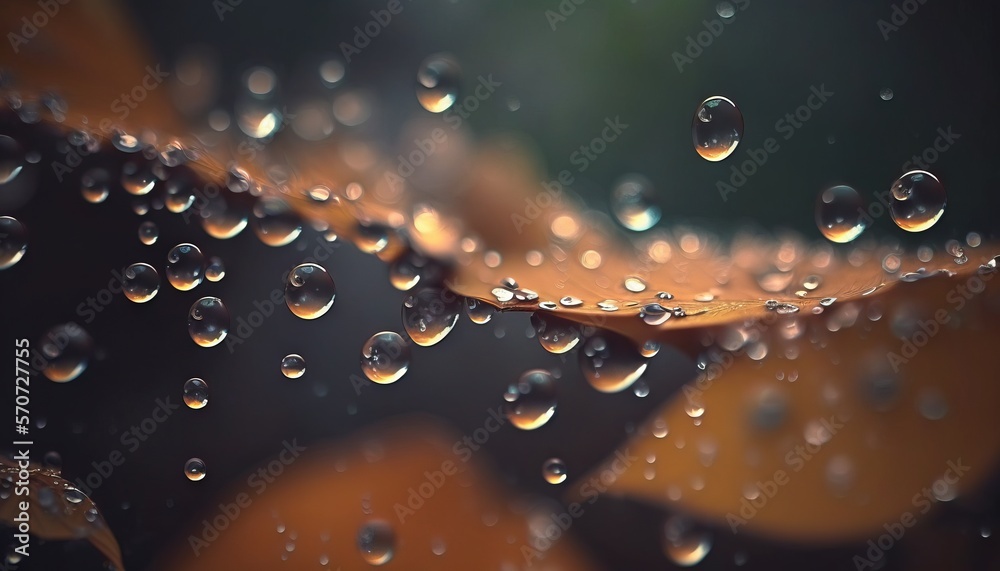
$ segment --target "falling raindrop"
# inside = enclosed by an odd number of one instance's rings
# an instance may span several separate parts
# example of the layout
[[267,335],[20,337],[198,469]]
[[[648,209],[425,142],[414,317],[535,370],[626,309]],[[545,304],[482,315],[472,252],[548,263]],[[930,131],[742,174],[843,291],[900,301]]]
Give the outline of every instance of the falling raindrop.
[[474,298],[466,298],[466,313],[472,322],[478,324],[486,324],[496,315],[497,309],[492,305]]

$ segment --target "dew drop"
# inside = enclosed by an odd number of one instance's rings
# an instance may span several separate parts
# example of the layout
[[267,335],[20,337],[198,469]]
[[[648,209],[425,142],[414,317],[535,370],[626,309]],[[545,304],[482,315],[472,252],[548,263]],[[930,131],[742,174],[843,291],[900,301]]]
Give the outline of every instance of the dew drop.
[[334,302],[336,295],[336,287],[334,281],[325,268],[317,264],[311,263],[306,263],[297,266],[289,272],[285,285],[284,292],[286,305],[293,314],[300,318],[308,320],[319,318],[327,312]]
[[550,315],[535,312],[531,316],[530,320],[541,346],[551,354],[560,354],[568,352],[578,344],[581,336],[579,328],[572,322]]
[[434,54],[423,61],[418,69],[417,76],[416,95],[421,107],[433,113],[440,113],[450,108],[458,98],[458,90],[461,79],[461,69],[456,60],[450,54]]
[[0,216],[0,270],[6,269],[11,267],[21,260],[27,250],[28,242],[28,235],[26,227],[19,221],[13,217],[5,216]]
[[220,298],[214,297],[202,297],[191,306],[188,316],[188,332],[193,341],[201,347],[212,347],[222,342],[228,334],[230,323],[230,314]]
[[160,286],[160,279],[158,274],[154,268],[150,265],[145,263],[135,263],[126,268],[123,274],[122,288],[125,295],[129,300],[138,303],[144,303],[153,299],[159,290]]
[[672,311],[657,303],[652,303],[642,307],[639,314],[640,317],[646,324],[656,326],[663,324],[671,317]]
[[373,520],[366,523],[359,529],[357,537],[357,545],[362,558],[371,565],[378,566],[388,563],[393,557],[396,544],[396,540],[394,531],[390,524],[381,520]]
[[425,288],[414,294],[408,295],[404,300],[402,308],[402,318],[404,328],[415,344],[425,347],[435,345],[445,338],[454,328],[458,320],[461,309],[460,299],[449,290],[434,288]]
[[565,296],[558,301],[562,306],[569,307],[574,307],[582,305],[583,301],[579,299],[572,296]]
[[629,291],[633,293],[640,293],[646,290],[646,285],[640,278],[632,276],[625,279],[624,283],[624,287]]
[[661,216],[661,210],[654,202],[654,194],[652,183],[643,176],[633,174],[625,177],[616,184],[611,195],[611,207],[615,216],[622,225],[631,230],[641,232],[649,229],[659,221]]
[[863,216],[864,208],[864,203],[858,192],[850,186],[838,185],[824,190],[817,199],[815,213],[816,223],[821,233],[829,240],[836,243],[847,243],[852,241],[862,234],[867,226]]
[[543,463],[542,470],[543,477],[547,483],[555,485],[564,482],[567,478],[567,467],[563,460],[556,458],[549,458]]
[[645,360],[629,340],[609,334],[600,334],[586,340],[579,354],[580,366],[585,377],[596,390],[606,393],[616,393],[628,388],[640,377],[647,367]]
[[280,367],[282,373],[286,378],[293,379],[300,378],[305,372],[306,368],[304,358],[297,354],[289,354],[282,359]]
[[894,182],[891,189],[892,198],[890,204],[890,211],[893,221],[902,229],[911,232],[918,232],[926,230],[933,226],[943,214],[946,204],[946,191],[939,179],[932,174],[924,171],[912,171],[905,174]]
[[138,228],[138,235],[140,242],[146,245],[151,245],[155,244],[159,236],[159,228],[153,221],[143,221]]
[[199,378],[191,378],[184,383],[183,392],[183,399],[186,405],[191,409],[200,409],[206,406],[208,402],[208,386],[206,382]]
[[184,470],[186,477],[191,481],[199,481],[205,478],[206,474],[206,466],[204,461],[199,458],[194,457],[191,458],[185,463]]
[[182,291],[188,291],[202,283],[204,277],[205,259],[200,249],[195,245],[188,243],[181,243],[171,249],[167,256],[166,275],[169,282],[175,289]]
[[397,332],[380,332],[371,336],[362,347],[361,356],[361,367],[367,378],[376,383],[383,384],[389,384],[395,382],[407,372],[409,365],[411,351],[408,344]]
[[504,410],[506,418],[516,427],[522,430],[534,430],[547,423],[556,411],[556,391],[555,380],[549,371],[542,369],[533,369],[525,372],[520,376],[516,383],[509,385],[504,396],[505,403]]
[[695,150],[703,158],[709,161],[715,162],[723,160],[733,153],[743,135],[744,121],[741,112],[731,100],[720,96],[713,96],[703,101],[696,110],[692,123],[692,133]]
[[83,492],[78,489],[73,487],[68,488],[64,489],[63,494],[64,500],[69,503],[76,505],[82,503],[86,496]]

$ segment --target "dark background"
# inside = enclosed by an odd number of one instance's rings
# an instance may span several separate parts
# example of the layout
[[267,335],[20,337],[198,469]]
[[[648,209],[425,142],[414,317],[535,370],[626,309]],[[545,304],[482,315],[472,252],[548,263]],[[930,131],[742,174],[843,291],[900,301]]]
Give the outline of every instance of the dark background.
[[[403,1],[404,11],[349,65],[345,86],[366,90],[377,112],[362,129],[390,148],[397,140],[401,123],[422,113],[413,94],[414,71],[427,55],[444,50],[457,55],[471,89],[478,75],[491,75],[503,85],[468,122],[478,137],[514,132],[527,138],[550,175],[569,167],[569,154],[598,134],[605,117],[619,116],[630,127],[573,187],[595,208],[605,209],[613,180],[630,171],[652,179],[665,224],[696,221],[723,230],[747,222],[769,229],[790,228],[819,240],[813,217],[814,198],[826,184],[851,183],[867,197],[888,187],[908,158],[933,144],[937,129],[952,127],[962,138],[931,167],[950,191],[947,212],[931,231],[908,236],[883,216],[870,234],[935,245],[975,230],[989,237],[997,231],[998,48],[993,39],[1000,5],[991,1],[929,0],[885,42],[875,22],[891,15],[890,1],[752,1],[681,74],[670,57],[717,16],[714,2],[585,2],[553,31],[544,16],[557,2]],[[348,378],[358,372],[358,350],[376,330],[399,330],[400,293],[388,284],[384,263],[341,244],[324,264],[337,281],[338,300],[324,318],[303,322],[280,307],[236,352],[195,347],[186,334],[186,310],[198,296],[219,295],[237,319],[281,285],[281,274],[310,254],[319,237],[307,230],[295,245],[276,249],[261,245],[249,229],[230,241],[218,241],[164,210],[137,217],[120,191],[99,206],[83,202],[76,179],[60,186],[43,171],[38,191],[28,204],[11,212],[32,230],[28,254],[16,267],[0,272],[2,338],[38,338],[54,324],[77,320],[76,306],[106,285],[111,271],[140,260],[161,268],[170,246],[188,240],[226,261],[226,279],[181,293],[164,284],[153,303],[138,306],[118,296],[86,328],[98,343],[99,357],[79,379],[64,385],[38,381],[33,386],[34,415],[47,421],[35,431],[36,451],[57,450],[69,479],[91,472],[90,464],[119,448],[121,432],[149,415],[158,396],[179,400],[184,380],[202,376],[211,386],[210,405],[203,411],[179,410],[93,494],[122,545],[127,568],[143,568],[172,543],[185,525],[201,516],[224,486],[281,449],[281,440],[295,437],[305,444],[340,437],[383,418],[419,410],[445,418],[464,434],[480,426],[508,383],[528,367],[560,367],[564,373],[558,415],[537,432],[500,431],[486,445],[498,473],[523,491],[555,497],[563,490],[543,483],[538,468],[550,455],[565,458],[574,476],[597,463],[691,374],[691,363],[667,348],[649,365],[650,396],[598,394],[583,381],[574,359],[548,355],[527,335],[527,315],[505,315],[482,327],[461,319],[456,331],[436,347],[416,350],[410,372],[398,383],[355,392]],[[159,61],[171,62],[193,42],[213,46],[222,56],[223,106],[247,66],[265,64],[284,78],[308,59],[334,54],[383,2],[244,2],[220,22],[210,2],[130,2],[135,24]],[[815,84],[835,94],[728,203],[720,199],[714,182],[729,175],[729,165],[704,162],[692,149],[689,124],[697,102],[717,93],[738,102],[747,124],[736,159],[775,134],[774,122],[804,102]],[[670,569],[659,545],[661,510],[605,498],[573,528],[608,569]],[[847,569],[859,545],[802,547],[736,537],[722,529],[701,569],[732,569],[736,552],[747,554],[747,568]],[[996,524],[995,494],[987,493],[982,506],[945,506],[932,524],[970,539],[957,545],[942,540],[942,549],[958,549],[971,570],[997,561],[998,540],[978,538],[979,526]],[[85,543],[57,543],[40,548],[23,568],[99,567],[101,561]],[[282,355],[300,352],[308,363],[305,377],[290,382],[277,369]],[[196,485],[183,479],[182,466],[191,455],[206,459],[210,476]],[[142,218],[160,223],[162,237],[153,247],[140,245],[135,232]],[[911,568],[903,548],[894,549],[886,569]],[[878,98],[885,86],[895,91],[891,102]],[[521,102],[516,112],[506,107],[510,96]]]

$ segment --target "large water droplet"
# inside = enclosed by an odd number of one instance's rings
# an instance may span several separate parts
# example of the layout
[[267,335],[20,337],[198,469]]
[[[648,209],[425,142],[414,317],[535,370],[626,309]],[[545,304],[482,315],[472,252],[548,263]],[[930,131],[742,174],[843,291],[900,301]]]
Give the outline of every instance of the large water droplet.
[[420,346],[432,346],[444,339],[457,323],[461,308],[460,299],[453,293],[447,289],[426,288],[414,294],[408,295],[404,300],[402,308],[402,319],[405,330],[413,341]]
[[93,340],[88,333],[75,323],[68,323],[53,327],[43,336],[38,346],[42,365],[42,372],[49,379],[56,382],[66,382],[74,380],[86,369],[93,351],[94,345]]
[[622,225],[631,230],[641,232],[649,229],[659,221],[661,216],[660,208],[653,203],[653,190],[652,183],[647,179],[639,175],[628,175],[617,183],[611,195],[611,205],[614,215]]
[[389,562],[393,557],[396,544],[396,540],[394,531],[390,524],[381,520],[374,520],[366,523],[360,528],[357,537],[357,545],[362,558],[371,565],[379,566]]
[[171,249],[167,256],[166,275],[169,282],[176,289],[182,291],[188,291],[202,283],[204,277],[205,259],[200,249],[195,245],[188,243],[182,243]]
[[204,461],[199,458],[193,457],[186,461],[184,468],[184,472],[187,478],[191,481],[201,481],[206,475],[206,465]]
[[544,462],[542,469],[543,478],[550,484],[559,484],[565,481],[567,477],[567,467],[563,460],[556,458],[550,458]]
[[336,288],[334,280],[323,267],[313,263],[306,263],[295,267],[289,272],[284,291],[286,304],[290,311],[295,315],[303,319],[315,319],[320,317],[328,311],[334,302],[336,295]]
[[293,379],[299,378],[305,373],[306,367],[304,358],[300,355],[296,354],[289,354],[282,359],[280,368],[282,373],[286,378]]
[[531,316],[530,320],[541,346],[547,351],[554,354],[560,354],[568,352],[577,345],[581,337],[580,330],[576,324],[561,318],[535,311]]
[[619,392],[631,386],[644,372],[648,364],[629,340],[610,334],[602,333],[586,340],[579,354],[580,367],[589,383],[599,391],[607,393]]
[[202,297],[191,306],[188,316],[188,332],[193,341],[201,347],[212,347],[222,342],[228,333],[230,325],[230,315],[222,300],[216,297]]
[[521,375],[516,383],[510,385],[504,395],[505,405],[504,409],[507,419],[516,427],[522,430],[533,430],[547,423],[554,413],[556,408],[556,390],[554,378],[549,371],[541,369],[531,369]]
[[408,343],[396,332],[380,332],[371,336],[362,347],[361,356],[361,367],[366,376],[372,381],[381,384],[393,383],[403,376],[408,370],[411,352]]
[[715,162],[723,160],[732,154],[742,137],[744,128],[744,120],[741,112],[731,100],[720,96],[713,96],[702,102],[696,110],[692,123],[692,135],[695,149],[701,157],[709,161]]
[[254,221],[253,228],[259,239],[264,243],[270,246],[282,246],[290,243],[298,237],[302,229],[301,219],[283,200],[271,197],[264,197],[253,207]]
[[28,235],[26,227],[19,221],[13,217],[5,216],[0,216],[0,270],[9,268],[17,263],[24,255],[27,249],[28,241]]
[[183,399],[186,405],[192,409],[200,409],[206,406],[208,402],[208,386],[206,382],[199,378],[191,378],[185,382],[183,389]]
[[461,70],[456,60],[448,54],[434,54],[423,61],[418,69],[416,91],[417,98],[422,107],[433,113],[440,113],[451,107],[457,99],[459,85],[461,78]]
[[664,529],[664,541],[663,545],[666,555],[677,565],[688,567],[695,565],[702,561],[710,551],[712,543],[709,532],[698,530],[692,522],[680,516],[673,516],[667,520]]
[[933,226],[942,215],[946,205],[946,191],[939,179],[929,172],[923,171],[912,171],[903,175],[894,182],[891,188],[892,199],[890,203],[890,211],[893,221],[902,229],[911,232],[918,232],[926,230]]
[[122,285],[125,296],[130,300],[137,303],[144,303],[149,301],[158,293],[160,286],[160,279],[158,274],[154,268],[150,265],[145,263],[136,263],[129,266],[124,272]]
[[838,243],[845,243],[850,242],[857,238],[867,227],[864,211],[864,203],[858,192],[850,186],[839,185],[827,189],[820,193],[816,201],[815,214],[816,223],[820,231],[828,240]]

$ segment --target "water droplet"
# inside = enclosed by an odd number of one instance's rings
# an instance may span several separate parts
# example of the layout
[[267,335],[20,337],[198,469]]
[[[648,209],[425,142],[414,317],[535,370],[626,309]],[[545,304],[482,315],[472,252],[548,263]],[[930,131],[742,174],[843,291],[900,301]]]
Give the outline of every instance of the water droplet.
[[95,168],[89,170],[82,175],[81,180],[81,192],[85,200],[95,204],[103,202],[109,196],[109,190],[110,176],[106,170],[101,168]]
[[212,256],[209,261],[205,271],[205,278],[212,282],[220,282],[225,276],[225,267],[223,261],[218,256]]
[[609,300],[605,300],[598,303],[597,305],[601,310],[609,312],[617,311],[619,308],[615,301]]
[[570,296],[566,296],[558,300],[560,304],[566,307],[573,307],[582,305],[583,301],[577,298]]
[[138,228],[138,235],[140,242],[146,245],[151,245],[155,244],[159,236],[159,228],[153,221],[143,221]]
[[819,302],[821,306],[825,307],[829,307],[831,305],[835,302],[836,302],[837,298],[833,297],[825,297],[827,298],[822,298]]
[[19,144],[11,137],[4,135],[0,135],[0,185],[7,184],[16,178],[23,168],[23,153]]
[[838,243],[845,243],[850,242],[857,238],[867,227],[864,210],[864,203],[858,192],[850,186],[839,185],[824,190],[819,196],[816,202],[815,215],[817,225],[822,234],[830,241]]
[[334,281],[325,268],[317,264],[311,263],[306,263],[295,267],[289,272],[285,285],[284,292],[286,305],[293,314],[300,318],[309,320],[319,318],[327,312],[334,302],[336,295],[336,287]]
[[588,381],[596,390],[606,393],[616,393],[630,387],[644,372],[648,364],[629,340],[608,334],[601,334],[587,339],[579,356],[581,370]]
[[49,451],[44,455],[43,460],[43,465],[48,468],[58,471],[62,469],[62,460],[61,456],[58,452],[54,451]]
[[205,259],[200,249],[195,245],[188,243],[181,243],[171,249],[167,256],[166,275],[169,282],[176,289],[182,291],[188,291],[202,283],[204,276]]
[[744,121],[741,112],[731,100],[720,96],[713,96],[703,101],[698,107],[692,122],[692,135],[695,149],[701,157],[709,161],[715,162],[723,160],[733,153],[743,135]]
[[716,12],[720,17],[728,19],[734,17],[735,13],[735,8],[731,2],[727,1],[721,1],[716,6]]
[[890,204],[890,210],[893,221],[902,229],[911,232],[918,232],[926,230],[933,226],[942,215],[946,205],[946,191],[939,179],[932,174],[924,171],[911,171],[902,176],[894,182],[891,189],[892,197]]
[[329,59],[320,64],[319,71],[320,78],[327,87],[334,87],[345,77],[346,71],[345,64],[338,59]]
[[256,203],[253,209],[254,219],[253,229],[255,233],[264,244],[276,247],[286,245],[295,240],[301,232],[302,226],[300,218],[283,200],[271,197],[265,197]]
[[380,225],[374,224],[359,224],[357,227],[356,246],[363,252],[370,254],[377,254],[383,251],[389,245],[389,238],[388,229]]
[[627,277],[624,282],[624,287],[629,291],[635,293],[639,293],[645,291],[647,286],[640,278],[636,277]]
[[932,389],[923,389],[918,396],[918,410],[923,417],[929,420],[939,420],[943,418],[947,415],[949,408],[947,402],[944,397],[939,391]]
[[509,385],[504,396],[506,403],[504,408],[507,419],[516,427],[522,430],[533,430],[547,423],[556,411],[556,391],[555,380],[549,371],[542,369],[533,369],[525,372],[521,375],[516,383]]
[[650,390],[648,384],[642,380],[638,380],[633,386],[633,394],[640,398],[644,398],[649,395]]
[[799,307],[792,304],[779,302],[775,300],[767,300],[765,303],[765,309],[781,314],[790,314],[797,313],[800,309]]
[[642,176],[633,174],[621,179],[615,186],[611,196],[611,205],[614,215],[622,225],[631,230],[639,232],[647,230],[653,226],[661,219],[661,209],[653,203],[654,195],[652,184],[649,180]]
[[644,305],[640,311],[639,316],[646,324],[656,326],[664,323],[672,316],[672,311],[657,303]]
[[121,183],[124,189],[130,194],[139,196],[147,194],[151,192],[157,180],[148,164],[138,165],[129,161],[122,168]]
[[575,323],[550,315],[534,312],[530,319],[540,344],[545,350],[553,354],[560,354],[568,352],[578,344],[581,334]]
[[366,523],[359,530],[357,537],[357,545],[362,558],[371,565],[380,566],[392,560],[396,544],[395,533],[390,524],[381,520],[374,520]]
[[566,479],[568,474],[566,464],[560,458],[550,458],[543,463],[542,472],[545,481],[553,485],[563,483]]
[[404,300],[402,310],[402,318],[404,328],[412,340],[418,345],[425,347],[435,345],[445,338],[452,330],[456,324],[461,310],[459,297],[447,289],[426,288],[414,294],[408,295]]
[[93,507],[86,509],[84,516],[88,523],[96,523],[99,517],[99,513],[97,509]]
[[299,378],[304,374],[306,369],[304,358],[297,354],[289,354],[282,359],[280,368],[282,373],[286,378],[293,379]]
[[893,99],[894,93],[892,89],[888,88],[883,88],[880,92],[880,98],[885,101],[889,101]]
[[504,303],[510,301],[514,298],[514,293],[507,289],[503,288],[495,288],[490,291],[496,298],[499,302]]
[[430,284],[440,283],[443,279],[443,272],[440,265],[410,250],[391,263],[389,270],[390,283],[397,289],[401,291],[409,291],[419,283]]
[[207,405],[208,401],[208,386],[206,382],[199,378],[191,378],[184,383],[183,392],[183,399],[186,405],[192,409],[200,409]]
[[191,481],[201,481],[206,475],[206,466],[204,461],[199,458],[195,457],[191,458],[185,463],[184,470],[186,477]]
[[160,279],[158,274],[154,268],[150,265],[145,263],[136,263],[129,266],[124,272],[122,286],[125,296],[130,300],[137,303],[144,303],[149,301],[158,293],[160,286]]
[[489,322],[497,312],[497,309],[492,305],[473,298],[466,298],[466,313],[472,322],[478,324],[485,324]]
[[247,226],[248,220],[247,213],[238,207],[235,203],[229,203],[221,193],[213,197],[206,197],[206,202],[201,208],[202,226],[209,235],[218,239],[229,239],[239,234]]
[[94,348],[94,342],[88,333],[75,323],[68,323],[53,327],[47,331],[38,344],[43,368],[42,372],[49,379],[55,382],[68,382],[74,380],[86,369]]
[[664,530],[664,551],[674,564],[686,567],[693,566],[701,562],[707,555],[711,549],[712,543],[711,537],[708,532],[699,530],[687,519],[681,516],[672,516],[667,520]]
[[69,503],[74,505],[79,504],[86,499],[86,495],[81,491],[73,487],[69,487],[63,490],[63,494],[64,500]]
[[0,216],[0,270],[9,268],[16,264],[24,255],[27,249],[28,241],[28,235],[26,227],[19,221],[13,217],[5,216]]
[[402,377],[408,370],[411,352],[409,346],[401,336],[394,332],[381,332],[373,335],[368,339],[362,348],[361,355],[361,367],[366,376],[372,381],[381,384],[390,384]]
[[193,204],[196,198],[193,185],[182,177],[178,177],[167,181],[165,187],[164,203],[167,209],[173,213],[182,213],[188,210]]
[[440,113],[451,107],[457,101],[459,85],[461,78],[461,69],[456,60],[450,54],[434,54],[423,61],[418,70],[417,76],[416,95],[420,105],[428,111],[435,113]]
[[657,355],[661,348],[661,344],[654,340],[648,340],[638,349],[641,355],[646,358],[651,358]]
[[195,343],[202,347],[212,347],[222,342],[228,334],[230,323],[230,315],[222,300],[216,297],[202,297],[193,304],[189,310],[188,327],[189,335]]

